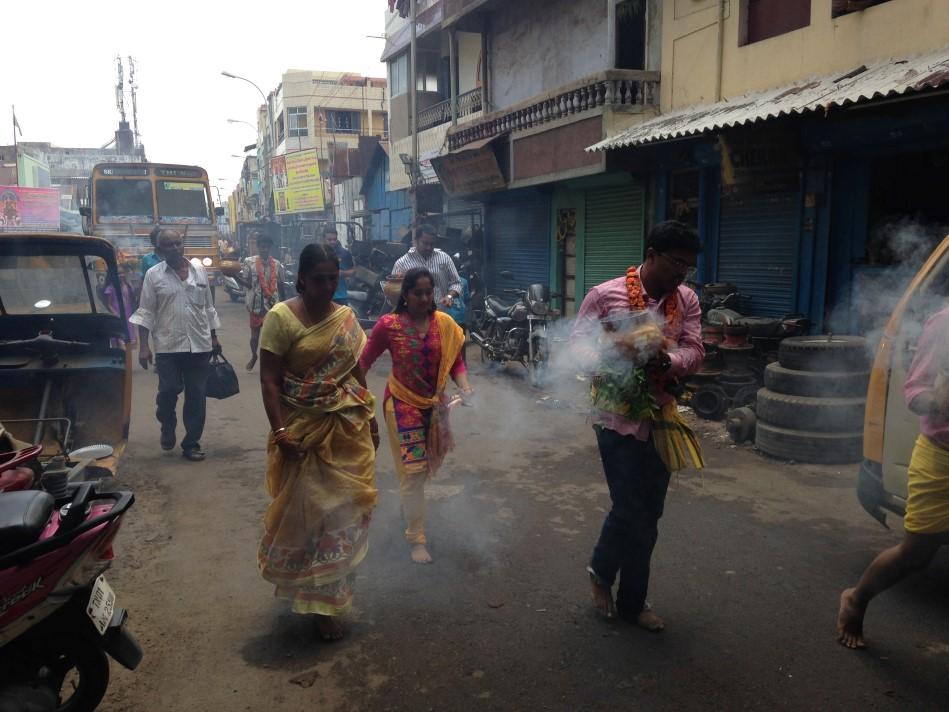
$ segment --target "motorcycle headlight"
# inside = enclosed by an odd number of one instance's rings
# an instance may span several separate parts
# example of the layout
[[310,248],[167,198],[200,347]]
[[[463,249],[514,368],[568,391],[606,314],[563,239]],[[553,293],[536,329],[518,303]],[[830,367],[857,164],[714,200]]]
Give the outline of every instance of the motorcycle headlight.
[[201,264],[205,267],[210,267],[213,263],[212,259],[208,257],[206,257],[201,260]]
[[536,301],[531,303],[531,310],[534,315],[540,316],[544,316],[548,314],[548,309],[546,303],[541,301]]

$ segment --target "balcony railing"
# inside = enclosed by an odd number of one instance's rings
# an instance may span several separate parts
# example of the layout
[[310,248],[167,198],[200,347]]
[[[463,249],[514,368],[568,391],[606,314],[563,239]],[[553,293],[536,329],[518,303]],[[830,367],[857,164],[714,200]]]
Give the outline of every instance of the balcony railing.
[[448,136],[450,150],[455,150],[471,142],[511,132],[527,130],[544,124],[600,109],[604,107],[615,109],[625,107],[632,109],[657,105],[659,97],[659,72],[631,70],[608,70],[547,93],[544,97],[510,107],[454,129]]
[[[451,107],[451,98],[427,108],[419,112],[418,117],[419,132],[451,121],[452,116]],[[459,118],[472,114],[482,109],[481,89],[477,88],[458,96],[458,110],[457,114]]]

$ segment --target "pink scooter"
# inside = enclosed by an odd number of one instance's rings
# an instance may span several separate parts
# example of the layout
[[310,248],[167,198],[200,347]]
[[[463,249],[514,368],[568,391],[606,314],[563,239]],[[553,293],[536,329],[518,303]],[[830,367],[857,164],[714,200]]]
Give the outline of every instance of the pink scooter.
[[59,500],[44,490],[0,492],[0,712],[88,712],[98,707],[110,681],[108,655],[131,671],[142,659],[142,648],[125,626],[128,613],[117,606],[114,591],[102,575],[113,559],[112,544],[127,510],[134,503],[134,494],[109,482],[96,481],[68,485]]

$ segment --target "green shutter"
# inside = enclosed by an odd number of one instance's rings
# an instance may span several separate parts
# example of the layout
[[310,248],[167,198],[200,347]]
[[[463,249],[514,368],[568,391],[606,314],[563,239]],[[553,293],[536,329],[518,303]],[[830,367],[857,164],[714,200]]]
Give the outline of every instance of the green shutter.
[[645,197],[642,187],[635,185],[622,186],[587,191],[585,205],[585,230],[583,252],[583,295],[598,284],[623,275],[629,266],[641,262],[643,253]]

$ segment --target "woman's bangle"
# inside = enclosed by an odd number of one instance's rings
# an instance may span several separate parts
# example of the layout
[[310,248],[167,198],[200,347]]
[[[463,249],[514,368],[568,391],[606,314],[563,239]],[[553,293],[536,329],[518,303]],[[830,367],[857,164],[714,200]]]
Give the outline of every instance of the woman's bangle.
[[274,436],[276,436],[281,433],[286,433],[288,432],[286,427],[281,427],[274,430],[273,431]]

